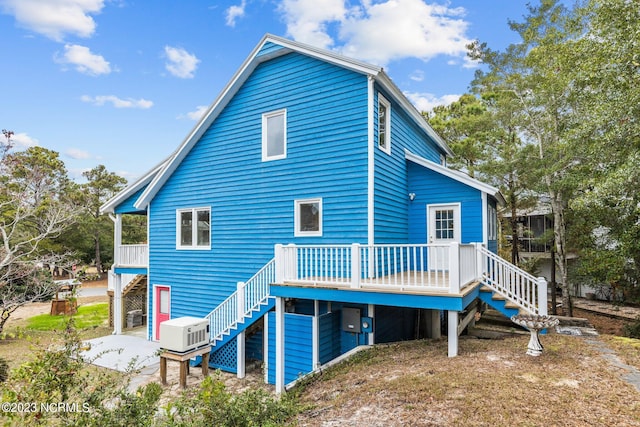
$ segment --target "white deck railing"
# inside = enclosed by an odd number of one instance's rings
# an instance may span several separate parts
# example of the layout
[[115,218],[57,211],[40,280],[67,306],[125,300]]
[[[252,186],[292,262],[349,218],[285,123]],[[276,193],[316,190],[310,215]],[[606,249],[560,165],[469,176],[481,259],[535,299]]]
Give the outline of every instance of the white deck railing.
[[317,286],[327,285],[339,287],[360,288],[364,287],[394,290],[437,290],[453,293],[457,293],[480,276],[478,268],[478,259],[474,244],[463,245],[456,243],[446,245],[431,244],[397,245],[276,245],[275,251],[276,269],[276,283],[293,282]]
[[116,265],[120,267],[148,267],[148,245],[144,244],[136,244],[134,245],[121,245],[117,248],[116,259]]
[[223,334],[227,333],[252,312],[258,310],[260,305],[266,303],[269,296],[269,285],[275,282],[275,261],[272,259],[251,278],[246,282],[239,282],[237,286],[237,290],[206,316],[209,321],[210,327],[210,341],[222,339]]
[[531,313],[541,315],[547,315],[547,283],[545,278],[541,277],[537,278],[482,247],[478,249],[481,254],[483,260],[486,260],[486,265],[483,266],[484,275],[483,282],[492,289]]

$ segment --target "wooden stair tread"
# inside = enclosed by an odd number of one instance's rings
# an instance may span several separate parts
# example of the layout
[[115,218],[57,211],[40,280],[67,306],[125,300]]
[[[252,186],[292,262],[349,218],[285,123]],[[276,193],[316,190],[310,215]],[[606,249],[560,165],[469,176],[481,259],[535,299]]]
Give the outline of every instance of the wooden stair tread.
[[127,295],[128,293],[136,291],[140,289],[143,285],[146,287],[146,282],[147,276],[145,275],[138,275],[130,282],[129,282],[123,290],[123,296]]

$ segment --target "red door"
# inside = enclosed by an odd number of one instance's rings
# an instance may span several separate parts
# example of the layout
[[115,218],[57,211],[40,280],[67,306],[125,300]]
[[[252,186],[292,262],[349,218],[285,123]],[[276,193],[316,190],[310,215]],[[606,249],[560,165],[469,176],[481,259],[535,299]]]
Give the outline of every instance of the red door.
[[155,289],[154,307],[155,319],[154,323],[155,331],[155,339],[158,340],[160,339],[160,324],[165,321],[170,319],[170,288],[167,286],[156,286]]

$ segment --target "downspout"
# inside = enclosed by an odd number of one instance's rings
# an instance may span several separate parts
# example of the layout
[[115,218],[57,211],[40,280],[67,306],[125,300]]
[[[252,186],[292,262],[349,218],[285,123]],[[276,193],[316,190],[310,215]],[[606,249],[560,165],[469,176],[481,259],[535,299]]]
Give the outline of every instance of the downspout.
[[367,112],[368,152],[368,187],[367,222],[367,244],[372,246],[375,242],[374,221],[374,200],[375,194],[374,190],[375,180],[375,176],[374,125],[374,75],[368,75],[368,83]]

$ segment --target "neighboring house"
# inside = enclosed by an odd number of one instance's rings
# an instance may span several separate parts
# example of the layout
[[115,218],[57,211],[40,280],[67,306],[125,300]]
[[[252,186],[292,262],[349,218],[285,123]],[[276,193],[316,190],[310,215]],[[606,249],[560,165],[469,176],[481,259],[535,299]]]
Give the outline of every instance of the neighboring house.
[[[534,264],[540,276],[551,282],[552,278],[552,268],[555,264],[552,259],[553,217],[551,208],[541,203],[532,209],[519,211],[516,216],[518,249],[520,260]],[[504,222],[503,229],[510,244],[513,244],[513,239],[510,222],[511,212],[503,212],[502,217]],[[574,290],[575,296],[584,297],[586,293],[596,292],[593,288],[578,283]],[[577,258],[577,254],[570,251],[567,255],[570,268]],[[555,281],[560,278],[556,273]]]
[[[125,275],[146,275],[148,294],[148,339],[158,340],[161,321],[184,316],[208,317],[212,344],[211,365],[243,375],[245,358],[261,359],[265,366],[265,379],[282,392],[285,384],[362,345],[414,338],[417,334],[437,337],[446,323],[450,357],[458,353],[458,335],[473,318],[480,298],[510,313],[526,312],[546,314],[546,284],[495,256],[497,232],[496,206],[504,201],[497,189],[446,167],[445,157],[453,154],[381,68],[297,42],[270,35],[264,37],[190,134],[167,160],[104,205],[101,211],[111,213],[116,225],[115,310],[120,311]],[[121,245],[121,223],[124,214],[145,214],[148,220],[148,245]]]

